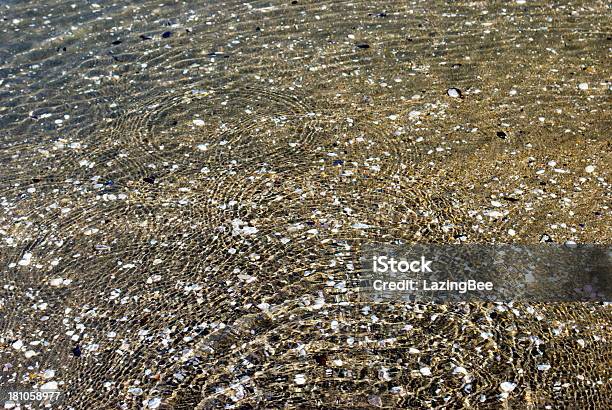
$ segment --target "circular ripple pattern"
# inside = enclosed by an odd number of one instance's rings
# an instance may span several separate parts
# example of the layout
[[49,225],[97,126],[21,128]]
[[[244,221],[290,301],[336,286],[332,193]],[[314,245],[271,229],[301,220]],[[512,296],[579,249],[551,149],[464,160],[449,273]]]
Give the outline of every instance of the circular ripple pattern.
[[0,382],[32,388],[55,382],[64,395],[56,408],[212,409],[217,408],[437,408],[561,407],[604,408],[610,393],[608,371],[610,307],[593,304],[481,304],[431,305],[362,302],[355,290],[361,246],[374,242],[459,243],[565,241],[605,243],[610,241],[609,132],[609,20],[604,2],[523,3],[496,5],[460,2],[234,2],[214,4],[141,2],[73,4],[57,1],[38,7],[9,1],[0,12],[4,23],[0,31],[0,278]]

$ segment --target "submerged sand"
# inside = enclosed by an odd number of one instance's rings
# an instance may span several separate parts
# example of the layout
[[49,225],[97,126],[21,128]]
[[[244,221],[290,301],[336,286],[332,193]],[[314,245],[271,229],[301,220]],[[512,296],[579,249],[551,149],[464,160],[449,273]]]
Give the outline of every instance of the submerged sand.
[[203,408],[605,408],[610,398],[610,308],[599,303],[453,304],[368,303],[359,298],[355,286],[361,246],[374,242],[441,243],[610,243],[610,19],[606,2],[511,2],[492,6],[485,2],[276,2],[179,3],[102,1],[95,3],[8,3],[0,9],[0,148],[0,386],[55,387],[63,394],[53,408]]

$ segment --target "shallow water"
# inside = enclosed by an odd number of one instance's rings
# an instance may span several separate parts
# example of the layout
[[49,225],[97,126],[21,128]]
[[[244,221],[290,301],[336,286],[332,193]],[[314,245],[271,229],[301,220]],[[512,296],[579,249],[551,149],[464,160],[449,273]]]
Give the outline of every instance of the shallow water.
[[3,281],[0,299],[0,384],[37,385],[56,382],[63,395],[56,408],[209,408],[294,407],[353,408],[564,407],[604,408],[611,391],[605,358],[610,356],[610,307],[591,304],[493,306],[481,304],[416,305],[359,302],[354,285],[361,245],[376,242],[467,243],[610,242],[610,25],[609,8],[605,2],[518,2],[490,5],[484,2],[201,2],[4,2],[1,6],[0,47],[0,263]]

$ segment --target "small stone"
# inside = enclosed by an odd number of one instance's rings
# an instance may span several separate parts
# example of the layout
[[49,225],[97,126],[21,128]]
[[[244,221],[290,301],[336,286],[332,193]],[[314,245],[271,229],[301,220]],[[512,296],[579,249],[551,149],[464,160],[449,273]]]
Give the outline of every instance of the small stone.
[[507,231],[509,236],[514,236],[516,235],[516,231],[514,229],[510,229]]
[[162,34],[162,38],[169,38],[172,34],[172,32],[168,31],[167,31]]
[[199,119],[195,119],[194,121],[193,119],[193,124],[200,127],[205,125],[205,122],[203,120]]
[[490,211],[489,213],[488,211],[488,216],[492,218],[500,218],[504,216],[502,212],[496,211]]
[[506,139],[507,135],[504,131],[497,131],[496,135],[501,139]]
[[553,242],[552,238],[547,234],[542,234],[539,241],[541,243],[549,243]]
[[12,349],[18,350],[22,348],[23,346],[23,342],[20,340],[16,340],[11,346],[14,348]]
[[424,367],[419,369],[420,373],[424,376],[431,376],[431,369],[428,367]]
[[58,383],[54,381],[49,381],[51,382],[44,383],[41,387],[40,385],[40,390],[58,390]]
[[377,395],[370,395],[368,398],[368,403],[373,406],[376,407],[382,407],[382,399]]
[[584,82],[578,85],[578,88],[581,90],[588,90],[589,86],[588,83]]
[[586,173],[590,173],[594,172],[595,168],[595,166],[591,165],[589,165],[585,167],[584,170]]
[[27,266],[30,264],[32,255],[30,252],[26,252],[22,257],[22,259],[17,263],[21,266]]
[[517,384],[516,383],[508,382],[502,382],[500,385],[501,390],[506,393],[508,393],[512,391],[516,388]]
[[150,399],[147,402],[147,407],[151,409],[156,409],[160,406],[162,401],[161,398],[156,398],[158,397]]
[[259,230],[255,227],[247,226],[241,229],[241,233],[244,235],[252,235],[256,234]]
[[295,383],[298,385],[304,385],[306,382],[306,378],[304,374],[297,374],[294,379]]
[[453,98],[461,98],[462,96],[461,90],[457,88],[451,88],[447,89],[447,95]]
[[131,395],[139,396],[143,394],[143,390],[141,388],[137,387],[131,387],[128,389],[128,393],[133,394]]

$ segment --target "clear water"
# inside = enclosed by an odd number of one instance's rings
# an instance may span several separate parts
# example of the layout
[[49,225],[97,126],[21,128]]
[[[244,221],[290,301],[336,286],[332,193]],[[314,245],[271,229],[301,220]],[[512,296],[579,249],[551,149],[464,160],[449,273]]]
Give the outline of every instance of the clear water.
[[4,0],[0,6],[0,260],[2,283],[0,298],[0,384],[31,388],[55,382],[63,397],[56,408],[359,408],[560,407],[604,408],[609,395],[610,307],[592,304],[494,306],[483,304],[434,305],[362,304],[354,287],[361,244],[377,242],[474,243],[537,243],[542,240],[605,243],[610,242],[610,16],[606,2],[514,2],[492,5],[482,2],[159,2],[37,2]]

